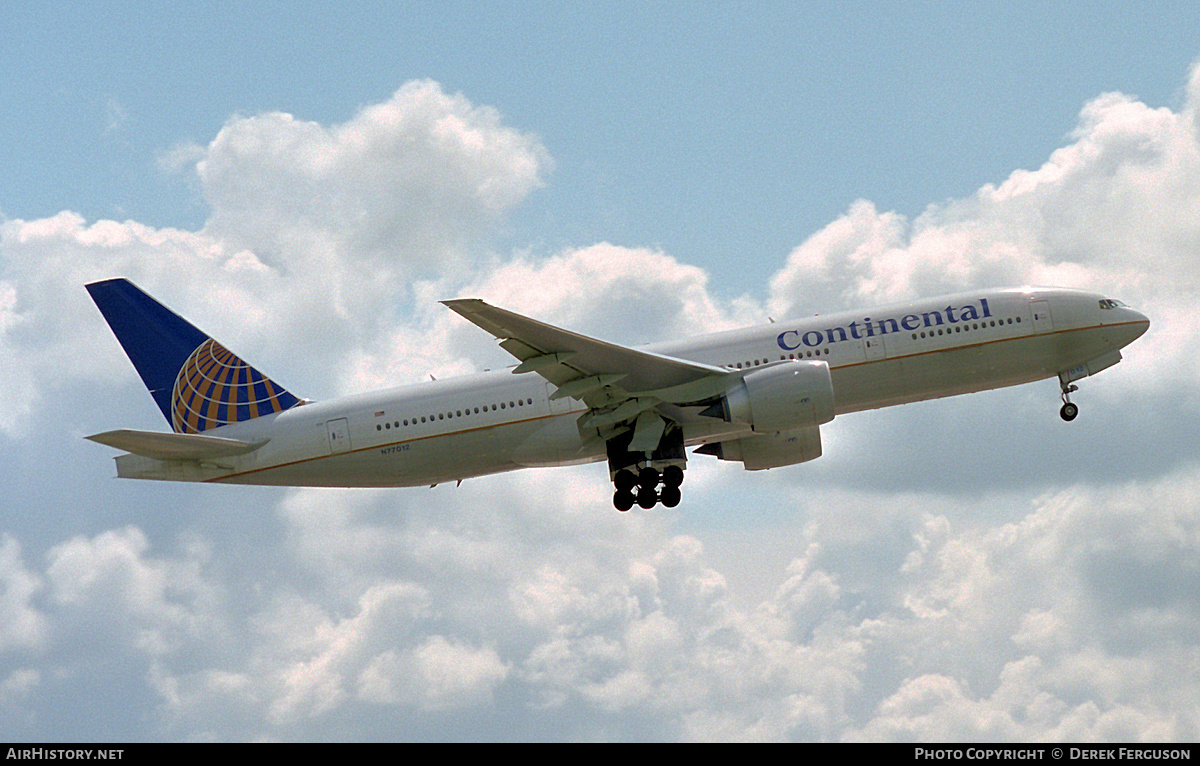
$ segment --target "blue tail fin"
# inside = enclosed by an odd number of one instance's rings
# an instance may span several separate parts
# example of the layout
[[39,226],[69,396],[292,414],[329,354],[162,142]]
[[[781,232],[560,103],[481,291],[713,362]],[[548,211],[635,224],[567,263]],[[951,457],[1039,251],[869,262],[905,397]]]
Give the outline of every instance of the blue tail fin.
[[287,409],[299,403],[299,399],[228,351],[207,335],[123,278],[88,284],[87,289],[174,431],[180,433],[197,433],[234,422],[240,422]]

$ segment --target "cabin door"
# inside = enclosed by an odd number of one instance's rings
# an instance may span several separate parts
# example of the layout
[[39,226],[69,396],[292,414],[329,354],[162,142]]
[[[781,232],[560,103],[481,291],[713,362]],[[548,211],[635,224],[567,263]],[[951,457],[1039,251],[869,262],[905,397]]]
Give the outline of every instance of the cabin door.
[[1053,320],[1050,309],[1049,301],[1034,301],[1030,303],[1031,308],[1032,320],[1035,333],[1045,333],[1053,331]]
[[883,338],[878,336],[872,336],[864,339],[863,344],[866,361],[876,361],[885,357],[885,348]]
[[327,421],[328,440],[330,453],[338,453],[348,451],[351,447],[348,429],[347,419],[343,418]]

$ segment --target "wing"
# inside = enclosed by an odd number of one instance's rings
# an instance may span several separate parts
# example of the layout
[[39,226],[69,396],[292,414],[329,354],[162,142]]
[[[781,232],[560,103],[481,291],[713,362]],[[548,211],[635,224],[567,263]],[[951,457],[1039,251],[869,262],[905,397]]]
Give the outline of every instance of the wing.
[[[728,385],[729,371],[722,368],[621,346],[572,332],[490,305],[479,299],[457,299],[443,302],[446,306],[499,339],[502,347],[520,361],[513,373],[536,372],[557,387],[553,399],[568,396],[583,400],[593,409],[610,407],[636,398],[652,406],[651,402],[696,403],[711,397]],[[633,407],[632,415],[643,408]]]
[[169,460],[195,460],[212,459],[247,453],[262,446],[267,440],[248,442],[227,438],[189,434],[142,431],[123,429],[84,437],[95,442],[146,457]]

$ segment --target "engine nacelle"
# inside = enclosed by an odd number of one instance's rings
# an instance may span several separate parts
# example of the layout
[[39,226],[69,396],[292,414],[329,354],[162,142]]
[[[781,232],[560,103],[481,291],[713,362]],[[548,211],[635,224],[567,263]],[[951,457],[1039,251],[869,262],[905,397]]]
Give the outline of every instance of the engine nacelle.
[[729,390],[718,404],[705,410],[703,414],[722,417],[727,421],[747,424],[757,433],[781,433],[826,423],[834,419],[834,393],[828,364],[823,361],[790,361],[746,374],[736,386]]
[[752,435],[739,439],[704,445],[697,449],[697,453],[714,455],[722,460],[742,462],[746,470],[761,470],[797,464],[818,458],[822,452],[819,426],[811,426],[785,433]]

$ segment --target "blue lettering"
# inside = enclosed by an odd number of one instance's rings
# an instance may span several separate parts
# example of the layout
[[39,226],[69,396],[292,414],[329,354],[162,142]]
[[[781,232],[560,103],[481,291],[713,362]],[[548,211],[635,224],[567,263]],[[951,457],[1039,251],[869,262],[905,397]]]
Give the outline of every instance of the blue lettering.
[[948,321],[953,324],[992,317],[987,299],[979,299],[982,315],[973,303],[960,307],[948,306],[944,309],[916,314],[908,314],[899,319],[890,317],[875,321],[868,317],[852,322],[846,327],[832,327],[819,331],[786,330],[777,336],[777,344],[783,350],[794,351],[803,346],[813,348],[825,344],[845,341],[849,338],[860,339],[900,332],[901,328],[911,331],[924,327],[940,326]]

